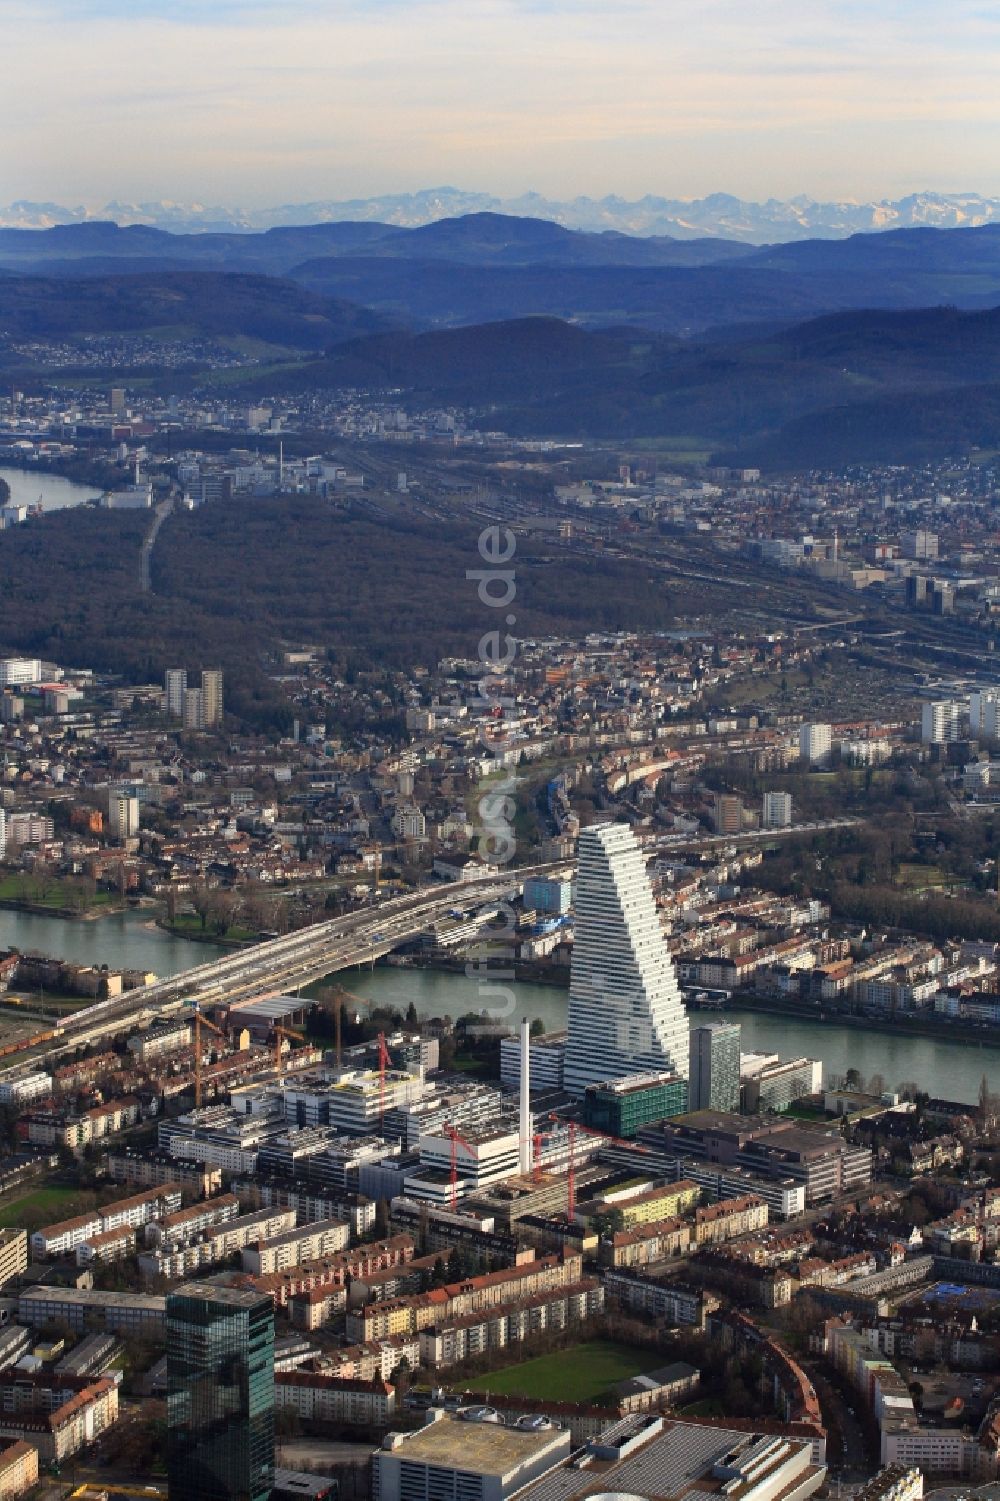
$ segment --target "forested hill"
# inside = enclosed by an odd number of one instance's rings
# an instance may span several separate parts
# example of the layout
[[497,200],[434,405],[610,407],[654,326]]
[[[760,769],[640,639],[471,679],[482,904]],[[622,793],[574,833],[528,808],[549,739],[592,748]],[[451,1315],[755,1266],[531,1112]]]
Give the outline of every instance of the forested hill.
[[0,278],[0,325],[9,336],[68,338],[86,334],[104,335],[170,329],[173,336],[247,337],[280,347],[318,351],[359,335],[376,333],[393,325],[389,319],[347,301],[311,292],[290,282],[271,277],[203,272],[145,273],[95,277],[76,280],[29,276]]
[[[126,681],[154,681],[171,664],[195,668],[220,662],[227,675],[227,701],[235,714],[260,727],[287,730],[293,712],[265,671],[287,642],[317,642],[349,666],[431,664],[447,653],[475,658],[482,632],[496,628],[495,613],[483,608],[465,570],[478,565],[477,530],[457,522],[444,533],[439,524],[399,519],[384,523],[334,510],[309,498],[219,502],[172,516],[159,534],[153,561],[153,594],[139,589],[139,552],[149,518],[141,513],[103,511],[87,507],[58,511],[0,534],[0,651],[17,651],[124,674]],[[673,622],[673,598],[649,566],[548,552],[527,538],[517,551],[517,630],[545,634],[626,628],[663,629]],[[706,608],[724,608],[728,595],[722,586],[700,591]]]

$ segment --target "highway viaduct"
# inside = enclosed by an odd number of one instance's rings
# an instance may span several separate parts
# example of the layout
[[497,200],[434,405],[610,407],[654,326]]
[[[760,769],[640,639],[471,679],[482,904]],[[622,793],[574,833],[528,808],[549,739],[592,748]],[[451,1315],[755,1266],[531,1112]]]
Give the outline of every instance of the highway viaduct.
[[368,906],[348,915],[315,924],[282,937],[257,943],[169,978],[84,1008],[60,1023],[52,1039],[12,1054],[9,1062],[16,1065],[31,1057],[54,1059],[72,1054],[81,1046],[129,1028],[138,1027],[193,1006],[204,1008],[224,1003],[228,1005],[291,991],[339,970],[381,957],[414,937],[431,922],[456,908],[502,900],[520,892],[526,879],[568,871],[567,861],[520,867],[476,879],[441,884]]

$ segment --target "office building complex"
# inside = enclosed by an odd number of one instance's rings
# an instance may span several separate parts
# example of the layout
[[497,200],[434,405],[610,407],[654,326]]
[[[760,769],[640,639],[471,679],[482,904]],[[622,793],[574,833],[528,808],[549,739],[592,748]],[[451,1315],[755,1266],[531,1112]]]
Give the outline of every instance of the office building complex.
[[683,1113],[688,1109],[688,1082],[682,1078],[671,1075],[652,1076],[630,1076],[600,1084],[587,1086],[584,1096],[584,1121],[589,1128],[606,1132],[613,1137],[630,1139],[643,1127]]
[[690,1048],[689,1098],[691,1110],[711,1109],[732,1112],[738,1110],[740,1099],[740,1053],[741,1029],[739,1023],[711,1022],[690,1029]]
[[268,1501],[274,1480],[274,1306],[272,1297],[203,1283],[188,1283],[167,1297],[167,1465],[170,1494],[186,1501]]
[[688,1076],[688,1024],[640,850],[630,829],[623,824],[591,826],[581,833],[576,891],[576,925],[571,970],[568,1041],[565,1062],[565,1089],[582,1096],[587,1086],[638,1073]]

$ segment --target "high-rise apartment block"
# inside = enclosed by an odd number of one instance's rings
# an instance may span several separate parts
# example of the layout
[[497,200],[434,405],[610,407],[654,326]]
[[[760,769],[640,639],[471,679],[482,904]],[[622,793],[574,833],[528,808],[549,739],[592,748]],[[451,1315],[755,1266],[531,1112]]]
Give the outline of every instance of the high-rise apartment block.
[[220,725],[223,719],[223,673],[221,669],[205,669],[201,675],[201,687],[205,724],[209,728]]
[[188,675],[185,669],[171,669],[165,673],[165,706],[168,714],[182,720],[184,728],[197,729],[211,728],[221,724],[223,719],[223,673],[221,669],[207,669],[202,672],[199,687],[189,686]]
[[271,1296],[198,1282],[183,1285],[167,1296],[167,1465],[169,1494],[187,1501],[268,1501],[274,1482],[274,1304]]
[[182,718],[184,705],[184,697],[188,685],[186,669],[170,669],[165,674],[165,706],[167,713],[176,718]]
[[713,820],[715,831],[724,835],[736,835],[742,832],[743,824],[743,806],[740,798],[734,794],[719,793],[714,797]]
[[670,1074],[688,1078],[688,1023],[640,849],[631,830],[624,824],[593,825],[581,832],[575,899],[576,922],[571,969],[568,1036],[564,1078],[566,1092],[581,1096],[589,1085],[637,1074]]
[[814,723],[801,725],[799,736],[799,749],[801,759],[811,764],[822,764],[828,761],[832,747],[832,730],[829,724]]
[[112,792],[109,797],[109,821],[108,826],[110,837],[118,843],[122,843],[138,834],[140,819],[138,797]]
[[793,815],[792,796],[787,792],[773,791],[764,793],[762,801],[762,827],[773,829],[790,827]]
[[738,1110],[740,1099],[740,1057],[741,1029],[738,1023],[714,1021],[691,1028],[690,1039],[689,1109],[694,1110],[710,1109],[732,1112]]
[[1000,737],[1000,689],[975,690],[970,697],[970,735],[992,740]]
[[965,732],[968,709],[963,700],[941,700],[923,704],[921,723],[921,738],[924,744],[946,744],[962,739]]

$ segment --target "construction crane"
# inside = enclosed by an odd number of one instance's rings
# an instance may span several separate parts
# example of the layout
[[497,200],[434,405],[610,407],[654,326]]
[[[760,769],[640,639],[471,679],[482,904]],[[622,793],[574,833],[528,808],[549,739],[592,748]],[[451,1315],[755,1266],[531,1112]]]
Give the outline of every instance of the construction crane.
[[[563,1122],[554,1112],[547,1118],[551,1124],[566,1124],[568,1134],[567,1189],[566,1214],[569,1222],[575,1217],[576,1198],[576,1171],[575,1150],[577,1133],[597,1137],[610,1145],[622,1145],[635,1152],[649,1154],[652,1149],[629,1139],[616,1137],[605,1131],[571,1120]],[[539,1132],[534,1138],[534,1178],[537,1183],[541,1177],[541,1156],[542,1136]]]
[[472,1151],[470,1144],[449,1122],[444,1125],[444,1132],[450,1143],[450,1188],[451,1208],[453,1213],[457,1211],[457,1185],[458,1181],[457,1158],[457,1150],[459,1143]]
[[385,1095],[386,1071],[391,1062],[384,1033],[380,1031],[377,1038],[378,1048],[379,1090],[379,1109],[380,1135],[383,1131],[385,1111]]
[[338,985],[323,992],[322,999],[329,998],[333,1005],[335,1024],[335,1056],[338,1069],[342,1066],[342,1024],[343,1004],[346,999],[367,1010],[371,1009],[373,1002],[357,995]]
[[275,1064],[279,1077],[283,1072],[284,1061],[282,1051],[282,1039],[294,1039],[300,1041],[306,1041],[305,1033],[291,1029],[275,1023],[273,1029],[275,1036]]
[[207,1027],[228,1043],[227,1034],[219,1027],[202,1013],[198,1006],[193,1005],[192,1016],[194,1028],[194,1045],[195,1103],[196,1109],[200,1109],[202,1104],[202,1081],[203,1049],[201,1032],[203,1027]]

